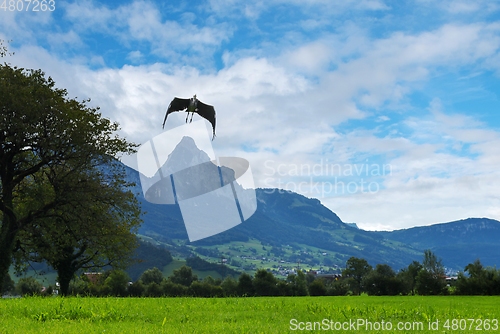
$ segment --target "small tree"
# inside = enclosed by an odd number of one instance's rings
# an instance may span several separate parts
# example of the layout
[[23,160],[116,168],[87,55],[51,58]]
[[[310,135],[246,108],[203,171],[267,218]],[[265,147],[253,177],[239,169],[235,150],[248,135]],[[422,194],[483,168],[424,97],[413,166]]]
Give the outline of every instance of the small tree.
[[190,286],[192,282],[197,281],[198,279],[197,275],[192,273],[192,268],[184,265],[182,267],[173,271],[173,275],[169,276],[169,279],[174,283],[183,285],[187,287],[189,287]]
[[278,294],[277,285],[277,280],[272,273],[264,269],[258,269],[252,282],[257,296],[275,296]]
[[154,267],[154,268],[146,270],[141,276],[140,279],[146,286],[153,282],[158,283],[156,284],[161,284],[164,278],[163,274],[158,268]]
[[363,278],[367,276],[372,270],[372,266],[368,264],[368,262],[364,259],[359,259],[355,257],[352,257],[346,261],[346,268],[342,272],[342,276],[348,279],[348,282],[353,293],[359,296],[363,290],[362,283]]
[[[296,275],[294,274],[290,274],[288,275],[286,280],[289,287],[291,291],[291,295],[294,296],[306,296],[309,294],[308,287],[308,277],[310,278],[311,276],[306,276],[304,272],[302,270],[298,270]],[[283,287],[281,287],[281,290],[283,290]]]
[[236,280],[229,276],[223,281],[221,285],[223,292],[224,296],[228,297],[232,297],[237,296],[238,292],[237,290],[238,284]]
[[238,279],[238,283],[237,287],[238,295],[243,297],[248,296],[254,296],[255,292],[254,285],[253,287],[252,277],[247,273],[245,272],[240,275]]
[[401,291],[402,285],[400,280],[396,276],[395,272],[389,265],[385,264],[377,264],[376,269],[369,273],[363,280],[363,285],[365,289],[369,295],[398,295]]
[[442,264],[442,260],[437,258],[437,256],[430,250],[424,250],[424,257],[422,265],[423,267],[418,274],[416,280],[416,290],[418,294],[423,295],[433,295],[444,294],[446,290],[445,275],[444,265]]
[[299,296],[305,296],[309,295],[308,286],[308,282],[307,277],[304,272],[305,271],[299,270],[297,272],[297,276],[295,281],[296,283],[296,295]]
[[416,279],[420,270],[424,267],[417,261],[413,261],[407,268],[403,268],[398,274],[397,277],[401,280],[402,284],[402,292],[405,294],[409,294],[414,295],[416,291]]

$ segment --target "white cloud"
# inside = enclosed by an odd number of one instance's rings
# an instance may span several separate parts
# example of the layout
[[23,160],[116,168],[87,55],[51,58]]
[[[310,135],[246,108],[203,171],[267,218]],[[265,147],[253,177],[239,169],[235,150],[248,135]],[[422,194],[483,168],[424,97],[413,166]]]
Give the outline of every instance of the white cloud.
[[452,13],[469,13],[478,11],[481,7],[480,4],[476,3],[459,1],[451,1],[453,2],[449,2],[447,6],[447,10]]
[[325,71],[325,68],[329,63],[332,57],[332,52],[329,47],[329,46],[324,43],[319,42],[315,42],[300,47],[292,52],[288,56],[288,60],[291,67],[295,67],[300,70],[301,69],[308,73],[318,74]]
[[[393,10],[381,1],[314,1],[290,2],[306,12],[327,8],[316,16],[304,14],[296,27],[315,32],[306,36],[292,29],[285,42],[269,40],[253,43],[234,40],[237,25],[230,20],[220,24],[222,15],[243,17],[255,21],[271,9],[282,5],[283,1],[253,3],[225,0],[208,2],[214,17],[198,22],[196,11],[182,14],[178,21],[170,18],[151,2],[135,2],[111,8],[90,1],[67,4],[65,19],[72,24],[68,29],[54,30],[45,37],[55,49],[49,52],[31,41],[32,25],[22,35],[24,46],[16,49],[15,63],[24,67],[42,68],[56,80],[57,86],[67,88],[71,97],[92,98],[92,105],[99,105],[104,116],[121,123],[123,135],[133,142],[142,143],[162,132],[161,126],[166,109],[173,96],[189,97],[196,93],[203,102],[215,105],[217,113],[217,139],[212,143],[220,156],[241,156],[249,159],[258,186],[275,185],[277,180],[267,183],[266,160],[292,168],[294,164],[316,164],[322,159],[341,164],[352,164],[367,160],[376,164],[391,164],[391,174],[376,179],[381,188],[377,193],[319,198],[347,221],[355,222],[364,228],[399,227],[487,215],[500,219],[497,194],[500,138],[498,133],[468,114],[458,114],[442,103],[435,93],[426,89],[426,83],[443,74],[452,74],[465,83],[476,74],[500,69],[499,53],[500,43],[498,23],[446,24],[435,29],[416,32],[409,30],[393,31],[376,39],[365,25],[354,22],[343,22],[339,28],[314,35],[331,23],[324,18],[335,8],[336,12],[330,16],[336,20],[350,9],[387,12]],[[123,52],[132,63],[146,63],[151,51],[170,62],[106,68],[103,53],[62,60],[53,53],[65,47],[84,48],[91,38],[103,35],[124,47]],[[416,90],[432,101],[427,109],[412,105],[407,97]],[[184,123],[185,115],[177,112],[168,118],[167,129]],[[224,54],[222,68],[217,70],[208,65],[216,51]],[[26,22],[12,16],[6,19],[16,26],[9,31],[20,34]],[[455,3],[455,11],[465,13],[475,9]],[[308,178],[285,178],[281,182],[300,182]],[[245,46],[222,46],[226,41]]]
[[499,6],[498,1],[494,0],[477,0],[473,1],[455,0],[443,0],[439,1],[429,0],[417,0],[416,2],[425,6],[427,9],[432,8],[436,8],[439,10],[443,10],[447,13],[455,15],[463,15],[470,14],[474,15],[483,14],[489,14],[492,12],[499,10]]
[[214,47],[218,46],[232,35],[232,30],[230,26],[224,23],[207,26],[198,26],[193,14],[184,16],[182,22],[162,18],[162,14],[156,5],[150,2],[138,1],[122,5],[114,9],[110,9],[104,5],[99,5],[89,0],[81,2],[76,2],[66,5],[66,19],[72,22],[75,28],[83,34],[93,33],[108,34],[118,39],[126,48],[133,42],[148,42],[153,53],[162,57],[177,61],[183,59],[181,52],[187,51],[194,52],[197,56],[191,56],[191,60],[209,59],[214,51]]
[[144,55],[140,52],[142,51],[137,50],[135,51],[130,51],[127,57],[129,59],[133,62],[135,63],[140,61],[140,60],[144,58]]
[[67,47],[77,48],[82,47],[84,44],[79,35],[72,30],[65,33],[49,33],[47,37],[48,42],[51,44],[52,48],[69,48]]

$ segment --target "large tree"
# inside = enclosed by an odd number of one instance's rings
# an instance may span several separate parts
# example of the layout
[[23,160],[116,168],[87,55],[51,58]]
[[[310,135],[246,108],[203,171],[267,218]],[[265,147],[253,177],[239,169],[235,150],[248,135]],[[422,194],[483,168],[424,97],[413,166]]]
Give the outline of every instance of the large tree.
[[[18,250],[16,254],[22,263],[28,261],[45,261],[57,271],[61,294],[67,294],[69,283],[79,269],[91,270],[111,265],[115,268],[124,268],[130,263],[136,241],[135,235],[140,219],[140,209],[134,195],[129,191],[124,190],[128,184],[124,181],[125,175],[112,167],[120,167],[111,160],[107,165],[92,168],[84,173],[77,173],[67,166],[58,166],[57,170],[45,169],[34,175],[42,174],[46,177],[36,177],[37,182],[31,186],[31,190],[40,189],[38,193],[55,194],[66,199],[66,203],[48,211],[46,215],[37,219],[18,234]],[[65,168],[70,175],[66,175]]]
[[[112,185],[104,176],[104,168],[112,168],[115,157],[120,154],[133,152],[134,145],[115,135],[119,125],[102,117],[98,109],[87,106],[88,101],[81,102],[67,97],[67,90],[56,88],[54,81],[40,70],[26,70],[3,64],[0,68],[0,266],[0,277],[5,277],[12,262],[13,252],[24,244],[41,246],[37,250],[41,256],[58,239],[60,248],[75,255],[92,252],[92,242],[77,249],[72,241],[62,241],[77,229],[79,233],[87,229],[88,234],[101,232],[105,234],[114,228],[106,242],[106,246],[112,248],[131,233],[114,233],[120,230],[131,230],[140,223],[133,198],[125,189],[126,185],[117,181]],[[126,220],[114,219],[111,214],[118,214],[128,211]],[[101,230],[96,229],[100,221],[105,223]],[[104,202],[95,201],[102,194],[105,198]],[[122,200],[122,206],[114,204],[116,199]],[[103,248],[97,248],[94,252],[100,253]],[[86,240],[94,240],[90,234]]]

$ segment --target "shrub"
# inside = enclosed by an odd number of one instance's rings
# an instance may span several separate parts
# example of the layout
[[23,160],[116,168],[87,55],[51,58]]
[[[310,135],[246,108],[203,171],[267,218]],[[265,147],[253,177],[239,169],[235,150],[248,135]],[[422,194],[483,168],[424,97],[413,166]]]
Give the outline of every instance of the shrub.
[[42,286],[38,281],[32,277],[28,277],[24,278],[21,278],[16,286],[16,292],[21,295],[29,295],[27,296],[39,295],[41,294]]
[[309,294],[312,296],[325,296],[327,293],[327,289],[324,284],[321,280],[316,280],[309,284]]
[[110,274],[106,279],[104,285],[109,290],[109,294],[116,296],[127,296],[127,286],[130,279],[128,274],[122,270],[113,270]]
[[145,291],[145,287],[142,281],[138,280],[137,281],[131,284],[128,288],[128,292],[130,296],[135,297],[142,297]]
[[223,295],[227,297],[232,296],[237,296],[238,292],[237,287],[238,289],[238,284],[236,280],[235,280],[231,277],[227,277],[223,282],[221,285],[222,291],[223,291]]
[[160,286],[160,285],[155,282],[152,282],[146,287],[144,295],[148,297],[161,297],[163,294],[163,292]]
[[170,297],[178,297],[187,295],[188,289],[188,288],[180,284],[177,284],[167,280],[166,280],[161,283],[161,288],[164,295]]

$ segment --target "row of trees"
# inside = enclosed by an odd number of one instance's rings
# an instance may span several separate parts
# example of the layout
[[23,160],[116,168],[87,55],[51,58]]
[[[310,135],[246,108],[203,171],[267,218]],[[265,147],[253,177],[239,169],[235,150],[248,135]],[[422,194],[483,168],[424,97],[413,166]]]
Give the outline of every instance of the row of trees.
[[404,268],[397,274],[389,265],[383,264],[378,264],[374,270],[365,260],[353,257],[348,260],[342,274],[349,286],[349,290],[354,294],[360,295],[363,291],[371,295],[392,295],[405,294],[434,295],[445,294],[448,292],[445,277],[445,270],[441,260],[436,257],[430,250],[425,250],[424,255],[423,262],[413,261],[408,267]]
[[[459,272],[457,281],[454,287],[454,293],[461,295],[500,295],[500,270],[490,267],[485,268],[481,263],[479,259],[465,267],[464,272]],[[465,274],[466,271],[468,275]]]
[[[45,262],[57,272],[62,295],[68,291],[70,281],[79,269],[90,270],[110,265],[117,268],[125,268],[130,262],[136,243],[135,234],[141,223],[139,203],[126,182],[125,171],[116,160],[119,155],[132,153],[136,146],[115,135],[119,125],[103,117],[97,109],[88,106],[89,100],[81,102],[67,97],[67,90],[56,88],[54,81],[39,70],[27,70],[0,63],[0,277],[5,277],[13,262],[18,272],[23,271],[28,262]],[[8,57],[7,47],[0,42],[0,57]]]
[[448,294],[465,295],[500,295],[500,271],[492,267],[484,268],[479,259],[465,267],[464,272],[459,272],[456,280],[446,281],[445,271],[441,260],[429,250],[425,250],[422,264],[415,260],[408,266],[396,274],[390,266],[378,264],[374,270],[364,259],[350,258],[346,264],[346,268],[342,274],[350,292],[354,294],[366,293],[370,295],[415,295],[444,295]]
[[[220,297],[227,296],[328,296],[357,295],[364,293],[371,295],[445,295],[449,294],[468,295],[500,295],[500,271],[495,268],[484,268],[478,260],[466,267],[464,272],[460,272],[454,285],[448,286],[445,280],[443,265],[430,250],[426,250],[422,264],[416,261],[396,274],[390,266],[378,264],[374,270],[364,259],[352,257],[347,261],[341,277],[333,280],[328,280],[300,270],[295,274],[290,274],[285,280],[280,280],[267,270],[259,269],[253,278],[247,273],[241,274],[237,280],[230,276],[225,279],[208,277],[200,281],[189,266],[184,266],[174,271],[172,275],[165,279],[160,270],[156,268],[145,270],[137,281],[130,284],[128,274],[121,270],[109,270],[93,281],[84,275],[79,279],[72,281],[69,288],[69,293],[75,295],[156,297],[167,296]],[[15,289],[18,294],[40,294],[41,285],[31,278],[21,279]],[[7,285],[14,289],[14,284],[11,280]],[[44,294],[51,292],[54,287],[49,287]]]

